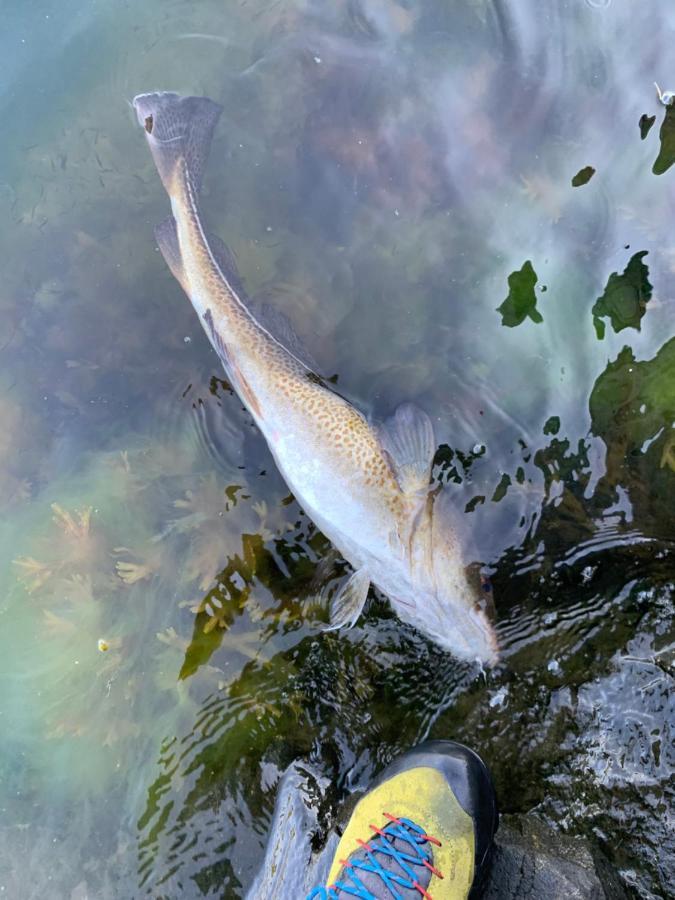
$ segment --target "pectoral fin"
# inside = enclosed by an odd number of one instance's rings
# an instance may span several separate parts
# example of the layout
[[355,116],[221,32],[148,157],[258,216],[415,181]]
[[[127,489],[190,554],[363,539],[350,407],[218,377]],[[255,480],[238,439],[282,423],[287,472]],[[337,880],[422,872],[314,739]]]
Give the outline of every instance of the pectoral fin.
[[405,493],[415,493],[426,490],[429,485],[433,459],[436,448],[432,422],[428,415],[413,403],[406,403],[399,406],[392,417],[388,419],[379,427],[378,432],[381,444],[389,459],[392,469],[401,489]]
[[324,630],[329,631],[336,630],[342,627],[352,627],[359,618],[366,600],[370,584],[370,578],[366,570],[362,568],[353,573],[341,587],[331,600],[330,609],[330,623]]

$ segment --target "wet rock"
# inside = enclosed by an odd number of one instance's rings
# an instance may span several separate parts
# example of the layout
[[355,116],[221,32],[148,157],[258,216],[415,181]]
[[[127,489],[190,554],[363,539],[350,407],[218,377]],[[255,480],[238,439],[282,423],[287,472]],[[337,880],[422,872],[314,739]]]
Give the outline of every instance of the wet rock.
[[559,900],[613,900],[626,896],[610,873],[604,873],[601,879],[588,845],[583,839],[563,836],[549,828],[536,815],[502,817],[490,868],[483,891],[479,896],[484,900]]

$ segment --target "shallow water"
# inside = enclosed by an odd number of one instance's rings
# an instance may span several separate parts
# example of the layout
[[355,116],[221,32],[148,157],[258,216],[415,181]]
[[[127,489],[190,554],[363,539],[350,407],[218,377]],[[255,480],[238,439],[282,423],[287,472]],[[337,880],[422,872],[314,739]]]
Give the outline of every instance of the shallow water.
[[[675,299],[675,109],[660,105],[652,82],[672,91],[675,14],[663,3],[599,2],[342,0],[338,2],[93,2],[5,0],[0,11],[0,234],[4,260],[0,310],[0,735],[0,895],[13,898],[242,897],[262,858],[280,772],[294,759],[309,759],[334,785],[330,815],[400,750],[425,737],[455,737],[476,747],[492,766],[504,811],[536,810],[561,831],[587,836],[635,897],[664,897],[675,880],[673,789]],[[284,308],[322,369],[367,413],[383,417],[400,401],[413,399],[431,413],[440,445],[434,477],[453,484],[474,561],[491,573],[504,661],[487,677],[452,659],[397,619],[377,595],[353,631],[323,634],[329,547],[287,491],[258,432],[230,389],[189,305],[156,251],[152,231],[168,204],[127,101],[153,87],[208,95],[225,106],[206,178],[204,205],[212,225],[232,247],[249,292]],[[596,170],[588,182],[573,188],[572,178],[589,165]]]

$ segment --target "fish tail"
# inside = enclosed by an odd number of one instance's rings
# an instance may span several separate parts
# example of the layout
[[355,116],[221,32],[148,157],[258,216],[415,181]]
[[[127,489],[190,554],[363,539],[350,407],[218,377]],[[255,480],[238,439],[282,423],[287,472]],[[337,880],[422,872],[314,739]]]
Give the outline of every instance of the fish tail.
[[187,177],[195,195],[199,193],[214,128],[223,109],[218,104],[205,97],[185,97],[169,92],[138,94],[133,101],[139,124],[145,129],[147,140],[155,163],[163,183],[170,197],[175,197],[178,186],[176,179],[182,174]]

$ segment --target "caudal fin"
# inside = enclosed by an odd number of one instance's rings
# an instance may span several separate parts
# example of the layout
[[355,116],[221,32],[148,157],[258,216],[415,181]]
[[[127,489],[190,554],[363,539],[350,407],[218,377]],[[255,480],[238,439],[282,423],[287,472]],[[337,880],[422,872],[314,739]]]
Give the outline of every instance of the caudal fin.
[[197,193],[201,186],[205,162],[208,155],[213,131],[222,110],[219,105],[207,98],[199,97],[185,97],[169,92],[138,94],[133,102],[139,124],[144,128],[151,152],[162,181],[169,195],[173,194],[176,171],[179,163],[184,159],[191,186]]

